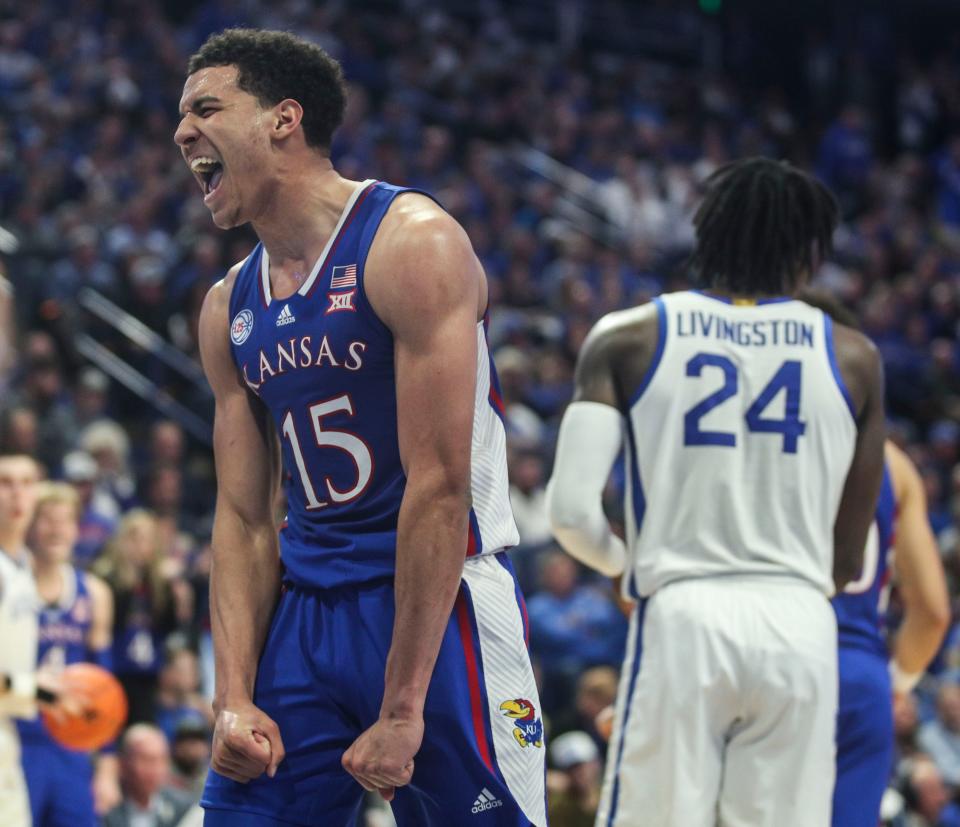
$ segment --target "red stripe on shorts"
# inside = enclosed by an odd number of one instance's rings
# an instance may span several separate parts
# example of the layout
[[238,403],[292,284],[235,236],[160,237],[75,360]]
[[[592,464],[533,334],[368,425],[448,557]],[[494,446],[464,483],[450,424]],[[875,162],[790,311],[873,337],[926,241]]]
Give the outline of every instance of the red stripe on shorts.
[[460,633],[465,657],[474,732],[481,758],[491,773],[494,773],[493,765],[485,729],[483,703],[477,660],[466,594],[462,589],[457,598],[456,609]]

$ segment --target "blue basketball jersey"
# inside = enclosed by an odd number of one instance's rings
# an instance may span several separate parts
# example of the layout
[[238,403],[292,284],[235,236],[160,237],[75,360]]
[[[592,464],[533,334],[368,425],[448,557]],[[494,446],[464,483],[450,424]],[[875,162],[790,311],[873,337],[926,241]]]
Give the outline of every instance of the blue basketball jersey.
[[[397,518],[406,482],[398,446],[393,337],[369,304],[364,289],[364,270],[368,252],[380,223],[396,196],[411,190],[369,180],[356,188],[312,271],[296,293],[281,300],[271,296],[268,253],[259,243],[238,272],[230,297],[230,333],[232,354],[243,382],[270,410],[281,443],[288,514],[280,532],[280,550],[288,579],[299,585],[329,588],[394,576]],[[507,491],[505,436],[495,371],[487,349],[484,324],[477,325],[478,355],[472,473],[473,504],[466,555],[497,552],[518,542]]]
[[889,576],[888,563],[894,536],[894,527],[897,507],[889,467],[885,466],[881,491],[874,520],[869,531],[861,576],[832,600],[837,617],[840,647],[855,647],[872,651],[886,658],[888,653],[886,643],[881,632],[881,612],[880,605]]
[[[65,563],[62,567],[63,587],[60,599],[40,608],[38,620],[38,645],[37,662],[42,667],[58,672],[68,665],[91,660],[87,642],[92,620],[92,601],[82,571]],[[30,736],[40,734],[45,738],[45,732],[39,720],[19,721],[21,734]]]

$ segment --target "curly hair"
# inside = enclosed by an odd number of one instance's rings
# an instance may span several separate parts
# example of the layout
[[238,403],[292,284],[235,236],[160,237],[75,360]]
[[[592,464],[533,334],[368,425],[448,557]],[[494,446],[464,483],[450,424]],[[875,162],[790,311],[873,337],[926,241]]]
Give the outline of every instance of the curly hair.
[[211,36],[189,60],[186,74],[191,75],[204,68],[233,65],[238,68],[237,83],[239,88],[255,97],[262,106],[269,107],[287,98],[295,100],[303,107],[302,125],[306,141],[309,146],[329,151],[333,134],[342,121],[346,102],[345,86],[340,64],[318,46],[287,32],[234,28]]
[[786,162],[757,157],[726,164],[707,178],[705,198],[694,216],[697,243],[691,262],[696,280],[701,286],[750,295],[795,293],[804,273],[810,274],[832,248],[832,235],[838,221],[838,205],[832,193],[817,179]]

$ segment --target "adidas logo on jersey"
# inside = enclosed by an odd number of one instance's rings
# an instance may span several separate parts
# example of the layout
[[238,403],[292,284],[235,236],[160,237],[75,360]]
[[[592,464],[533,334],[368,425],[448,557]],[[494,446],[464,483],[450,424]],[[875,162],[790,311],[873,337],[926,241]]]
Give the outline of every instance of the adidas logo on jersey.
[[293,323],[297,320],[290,310],[289,304],[285,304],[280,313],[276,321],[276,326],[280,327],[289,324]]
[[478,814],[484,811],[504,806],[502,800],[494,796],[487,788],[483,788],[481,792],[475,801],[471,809],[471,813]]

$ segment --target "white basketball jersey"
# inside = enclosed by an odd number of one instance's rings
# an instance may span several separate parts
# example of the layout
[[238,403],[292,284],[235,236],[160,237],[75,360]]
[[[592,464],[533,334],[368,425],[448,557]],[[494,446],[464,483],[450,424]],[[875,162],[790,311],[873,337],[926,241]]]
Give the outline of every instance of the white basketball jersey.
[[[15,559],[0,549],[0,674],[12,675],[35,672],[37,662],[39,601],[28,554],[24,552]],[[0,695],[0,715],[12,715],[20,717],[31,717],[35,711],[34,699],[21,699],[11,694]]]
[[630,402],[627,429],[627,528],[632,567],[627,588],[635,596],[648,596],[667,583],[680,579],[729,575],[789,575],[809,582],[832,595],[833,527],[857,435],[853,408],[834,359],[831,321],[824,313],[796,300],[780,299],[738,304],[692,291],[664,295],[656,300],[659,329],[658,349],[641,387]]

